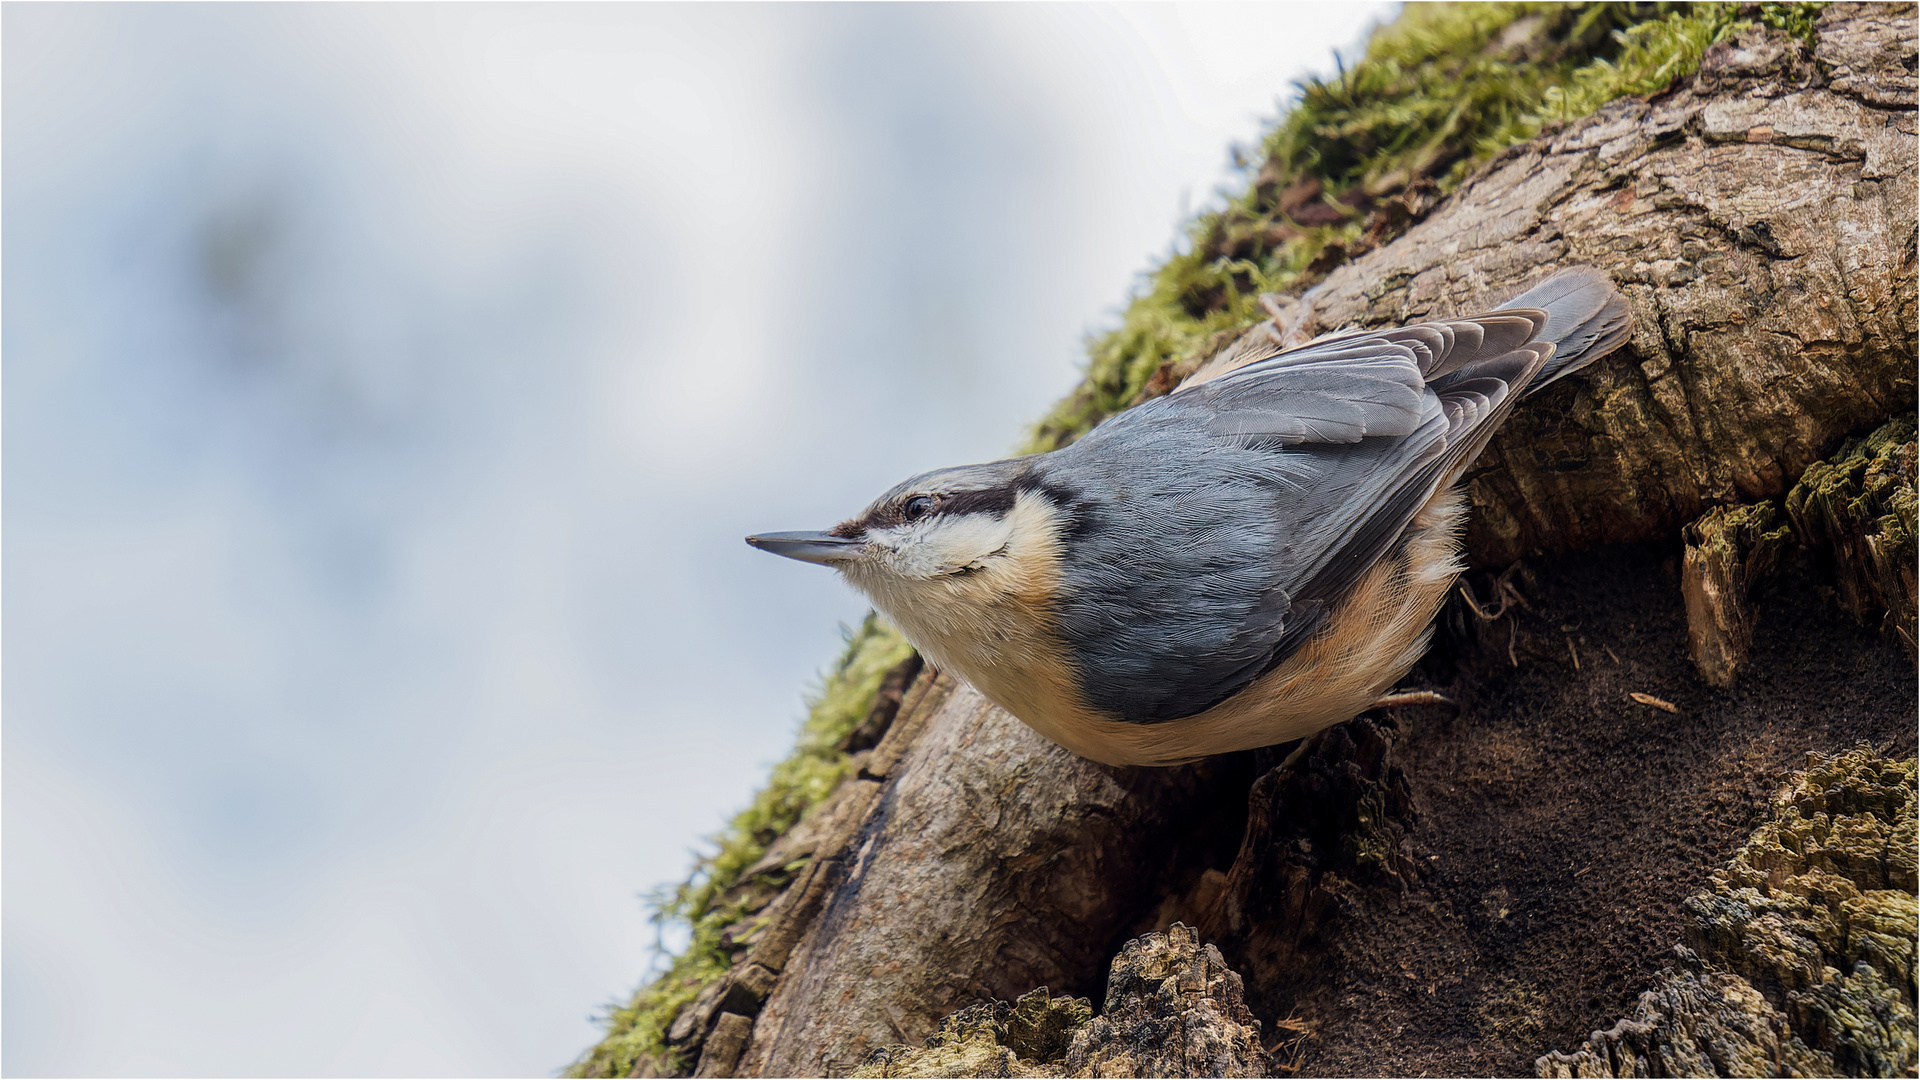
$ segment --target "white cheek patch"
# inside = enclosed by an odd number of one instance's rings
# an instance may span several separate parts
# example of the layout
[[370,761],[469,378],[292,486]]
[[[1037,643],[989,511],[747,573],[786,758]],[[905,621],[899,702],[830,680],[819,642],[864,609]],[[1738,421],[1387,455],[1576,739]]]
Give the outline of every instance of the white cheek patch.
[[1012,538],[1013,526],[1008,520],[991,514],[979,513],[954,516],[938,516],[923,521],[870,532],[867,538],[886,552],[884,558],[894,573],[908,578],[928,579],[978,568],[989,558],[1004,552]]

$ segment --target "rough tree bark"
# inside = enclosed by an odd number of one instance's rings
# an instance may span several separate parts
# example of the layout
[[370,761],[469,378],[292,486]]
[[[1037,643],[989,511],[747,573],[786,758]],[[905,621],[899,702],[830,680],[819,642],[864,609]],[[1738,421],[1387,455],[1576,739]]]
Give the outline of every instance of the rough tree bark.
[[[1479,608],[1451,607],[1424,677],[1461,701],[1462,712],[1367,717],[1319,736],[1290,760],[1264,750],[1170,770],[1112,770],[1068,755],[950,678],[923,672],[863,770],[814,817],[810,868],[758,921],[754,949],[674,1027],[707,1075],[844,1075],[880,1048],[927,1039],[955,1009],[1044,987],[1100,999],[1109,959],[1129,936],[1186,921],[1219,946],[1268,1026],[1295,1012],[1293,1064],[1310,1072],[1511,1071],[1596,1032],[1581,1061],[1634,1062],[1633,1023],[1601,1036],[1660,975],[1688,923],[1687,905],[1765,816],[1769,792],[1806,750],[1841,752],[1863,737],[1902,758],[1913,755],[1914,674],[1903,650],[1834,610],[1828,573],[1803,544],[1765,560],[1784,565],[1756,629],[1739,547],[1720,554],[1722,591],[1708,596],[1680,533],[1712,509],[1780,499],[1823,454],[1914,407],[1916,326],[1915,18],[1909,5],[1828,8],[1812,51],[1782,34],[1757,30],[1708,54],[1699,75],[1653,102],[1627,100],[1498,157],[1398,240],[1343,267],[1289,306],[1298,332],[1394,323],[1485,307],[1560,264],[1592,263],[1618,280],[1634,308],[1631,346],[1521,408],[1471,477],[1475,565],[1511,571],[1478,580]],[[1888,989],[1913,1016],[1912,952]],[[1855,1061],[1816,1047],[1808,1061]]]
[[1912,406],[1915,392],[1915,123],[1911,35],[1865,15],[1853,20],[1831,17],[1811,60],[1789,39],[1758,30],[1708,56],[1694,86],[1657,102],[1620,101],[1565,130],[1510,150],[1397,242],[1337,270],[1308,296],[1307,334],[1353,325],[1387,325],[1479,308],[1562,263],[1591,263],[1609,272],[1633,304],[1632,346],[1520,410],[1484,455],[1473,479],[1472,552],[1490,566],[1532,553],[1667,537],[1712,505],[1776,498],[1842,437]]
[[1175,830],[1193,825],[1165,810],[1190,805],[1222,770],[1216,763],[1173,769],[1108,769],[1075,757],[986,701],[971,686],[938,677],[939,703],[879,797],[842,876],[787,964],[787,974],[760,1015],[742,1071],[762,1075],[805,1075],[850,1069],[869,1047],[922,1039],[941,1016],[980,999],[1012,999],[1038,986],[1081,989],[1088,973],[1102,971],[1115,934],[1149,894],[1164,868]]

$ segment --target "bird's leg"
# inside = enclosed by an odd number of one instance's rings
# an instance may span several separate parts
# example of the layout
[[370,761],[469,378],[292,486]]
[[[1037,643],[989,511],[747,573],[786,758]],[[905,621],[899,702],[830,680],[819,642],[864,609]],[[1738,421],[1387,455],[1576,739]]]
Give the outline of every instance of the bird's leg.
[[1476,617],[1482,622],[1490,622],[1498,620],[1505,613],[1507,602],[1504,594],[1496,587],[1495,595],[1500,601],[1499,608],[1490,613],[1480,606],[1469,583],[1463,580],[1459,582],[1460,594]]
[[1510,601],[1518,603],[1522,609],[1529,611],[1533,610],[1524,596],[1510,579],[1521,568],[1521,563],[1517,561],[1503,571],[1497,580],[1496,586],[1502,598],[1504,608],[1506,602]]
[[1499,606],[1490,612],[1481,606],[1468,583],[1463,580],[1459,583],[1461,595],[1475,615],[1482,622],[1497,621],[1505,614],[1509,606],[1516,603],[1523,609],[1531,611],[1531,606],[1511,580],[1521,565],[1517,560],[1497,577],[1493,586],[1493,599],[1498,600]]
[[[1437,705],[1451,708],[1458,711],[1460,707],[1455,701],[1437,692],[1431,691],[1400,691],[1381,696],[1368,706],[1363,712],[1406,706]],[[1305,738],[1275,767],[1282,770],[1293,768],[1311,748],[1319,743],[1323,732]]]
[[1302,759],[1308,750],[1317,740],[1317,735],[1301,739],[1298,746],[1276,767],[1281,770],[1290,769]]

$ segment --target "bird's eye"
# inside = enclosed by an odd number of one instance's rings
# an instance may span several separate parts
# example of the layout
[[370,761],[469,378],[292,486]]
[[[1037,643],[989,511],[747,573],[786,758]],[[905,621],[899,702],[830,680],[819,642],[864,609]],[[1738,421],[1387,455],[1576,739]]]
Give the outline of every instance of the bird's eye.
[[928,495],[916,495],[905,502],[902,506],[901,512],[906,521],[916,521],[927,515],[934,507],[935,499]]

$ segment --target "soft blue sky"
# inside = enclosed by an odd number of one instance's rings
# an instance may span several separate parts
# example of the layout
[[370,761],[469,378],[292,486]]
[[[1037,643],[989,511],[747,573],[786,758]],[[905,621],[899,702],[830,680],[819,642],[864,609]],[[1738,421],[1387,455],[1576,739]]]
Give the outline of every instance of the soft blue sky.
[[751,552],[746,532],[827,526],[912,471],[1000,455],[1076,377],[1083,334],[1109,324],[1132,282],[1227,177],[1227,144],[1253,141],[1290,81],[1354,43],[1385,5],[1233,7],[7,5],[4,10],[4,1072],[24,1074],[548,1074],[593,1041],[596,1007],[631,990],[651,959],[641,892],[673,877],[788,747],[806,688],[863,606],[827,572]]

